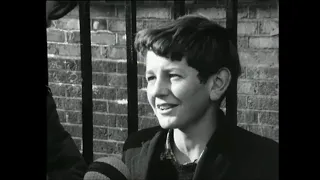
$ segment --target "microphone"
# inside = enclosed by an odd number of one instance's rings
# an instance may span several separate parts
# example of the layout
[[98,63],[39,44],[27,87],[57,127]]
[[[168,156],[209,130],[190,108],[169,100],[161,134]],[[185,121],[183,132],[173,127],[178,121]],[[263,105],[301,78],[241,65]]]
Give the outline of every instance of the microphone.
[[88,171],[87,172],[84,176],[83,180],[129,180],[130,175],[129,170],[125,164],[119,159],[115,157],[109,156],[111,157],[103,157],[96,160],[88,167]]

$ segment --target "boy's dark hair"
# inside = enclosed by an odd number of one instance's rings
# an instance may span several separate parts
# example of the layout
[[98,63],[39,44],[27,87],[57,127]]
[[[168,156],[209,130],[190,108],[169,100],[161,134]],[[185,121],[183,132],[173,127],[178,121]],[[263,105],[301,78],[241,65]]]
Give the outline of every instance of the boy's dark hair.
[[188,65],[199,71],[198,77],[202,83],[205,83],[209,77],[223,67],[227,68],[230,70],[232,78],[238,79],[241,69],[238,55],[234,46],[232,46],[228,36],[228,32],[225,28],[210,20],[200,15],[185,15],[170,23],[151,29],[146,29],[138,32],[135,39],[135,49],[144,58],[148,50],[152,50],[157,55],[168,58],[174,61],[180,61],[182,57],[186,57]]

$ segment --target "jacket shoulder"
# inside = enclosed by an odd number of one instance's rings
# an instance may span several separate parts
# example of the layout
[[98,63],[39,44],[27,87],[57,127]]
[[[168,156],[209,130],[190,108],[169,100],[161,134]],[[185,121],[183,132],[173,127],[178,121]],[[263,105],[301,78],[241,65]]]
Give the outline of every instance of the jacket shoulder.
[[235,139],[234,143],[236,144],[234,153],[237,160],[243,162],[243,166],[245,166],[248,171],[248,173],[253,171],[259,172],[259,176],[264,177],[262,178],[273,180],[278,179],[279,159],[279,144],[275,141],[271,139],[262,136],[246,130],[239,127],[237,127],[235,131]]
[[149,141],[155,136],[155,134],[161,130],[161,128],[160,126],[157,126],[153,127],[140,130],[129,135],[127,139],[124,144],[123,149],[125,151],[128,149],[134,148],[141,147],[144,142]]

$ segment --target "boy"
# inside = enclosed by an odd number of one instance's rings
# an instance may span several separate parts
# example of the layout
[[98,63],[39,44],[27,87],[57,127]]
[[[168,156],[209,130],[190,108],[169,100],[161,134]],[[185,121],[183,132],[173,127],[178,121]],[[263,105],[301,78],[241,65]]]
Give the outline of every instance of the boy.
[[271,140],[254,134],[230,123],[220,108],[221,103],[230,84],[231,78],[238,78],[240,71],[239,61],[232,53],[232,46],[228,38],[226,29],[220,26],[204,17],[195,15],[187,15],[165,25],[152,29],[143,30],[137,33],[135,41],[135,47],[138,53],[146,60],[147,95],[149,103],[152,107],[158,119],[160,126],[142,130],[131,135],[124,144],[123,155],[123,160],[131,171],[132,179],[152,180],[159,179],[186,180],[203,180],[234,179],[238,180],[263,179],[273,180],[278,179],[278,144]]

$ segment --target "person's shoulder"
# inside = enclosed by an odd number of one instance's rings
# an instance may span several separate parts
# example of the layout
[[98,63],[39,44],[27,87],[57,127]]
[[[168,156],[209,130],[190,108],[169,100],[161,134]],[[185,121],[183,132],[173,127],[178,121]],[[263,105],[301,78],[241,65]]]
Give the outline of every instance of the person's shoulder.
[[[236,141],[244,145],[248,145],[246,146],[248,147],[253,148],[257,151],[259,152],[259,151],[271,153],[277,153],[279,145],[278,142],[277,142],[272,139],[256,134],[250,131],[244,129],[240,127],[236,127],[235,132]],[[247,147],[245,146],[243,146],[241,147]]]
[[159,126],[154,126],[156,127],[145,128],[147,129],[142,129],[129,135],[124,144],[123,149],[124,150],[128,150],[126,149],[141,147],[141,146],[144,142],[149,141],[155,136],[157,132],[161,131],[162,128]]

